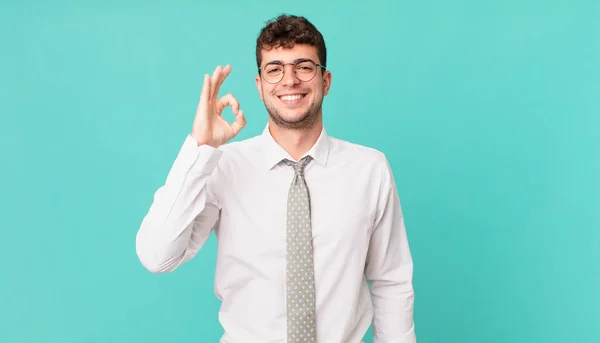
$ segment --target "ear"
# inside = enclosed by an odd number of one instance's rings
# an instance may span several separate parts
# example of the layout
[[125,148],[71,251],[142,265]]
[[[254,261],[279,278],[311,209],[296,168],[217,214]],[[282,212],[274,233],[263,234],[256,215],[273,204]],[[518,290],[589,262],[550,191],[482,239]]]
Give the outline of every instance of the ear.
[[265,100],[263,99],[262,90],[261,77],[257,75],[255,79],[256,84],[259,95],[261,100]]
[[324,90],[324,95],[327,95],[331,86],[332,78],[332,76],[330,71],[325,71],[323,76]]

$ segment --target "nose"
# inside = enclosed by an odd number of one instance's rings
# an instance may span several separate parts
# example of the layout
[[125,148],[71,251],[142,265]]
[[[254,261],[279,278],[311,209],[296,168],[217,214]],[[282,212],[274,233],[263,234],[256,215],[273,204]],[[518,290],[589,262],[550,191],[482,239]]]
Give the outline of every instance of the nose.
[[300,83],[300,81],[296,76],[294,70],[294,65],[287,65],[283,68],[287,68],[284,73],[283,78],[281,81],[282,84],[286,86],[293,86]]

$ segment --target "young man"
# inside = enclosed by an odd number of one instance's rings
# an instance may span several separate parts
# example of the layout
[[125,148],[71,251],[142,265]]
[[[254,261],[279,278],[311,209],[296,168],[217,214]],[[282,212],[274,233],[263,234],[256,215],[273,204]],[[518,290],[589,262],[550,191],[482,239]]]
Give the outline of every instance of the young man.
[[[230,93],[217,100],[218,90],[232,69],[217,67],[211,78],[206,74],[191,134],[186,139],[163,186],[156,191],[154,200],[137,234],[137,253],[144,267],[155,273],[170,272],[196,255],[213,230],[219,240],[214,292],[223,303],[218,317],[225,331],[221,343],[309,342],[328,343],[360,343],[371,323],[375,343],[416,343],[413,321],[413,265],[395,182],[386,157],[378,151],[328,136],[323,126],[321,105],[330,88],[332,76],[326,67],[326,47],[321,33],[303,17],[281,16],[266,24],[257,39],[256,54],[258,67],[257,88],[269,114],[268,124],[261,135],[238,142],[229,142],[247,123],[236,99]],[[225,106],[231,106],[236,119],[231,125],[220,116]]]

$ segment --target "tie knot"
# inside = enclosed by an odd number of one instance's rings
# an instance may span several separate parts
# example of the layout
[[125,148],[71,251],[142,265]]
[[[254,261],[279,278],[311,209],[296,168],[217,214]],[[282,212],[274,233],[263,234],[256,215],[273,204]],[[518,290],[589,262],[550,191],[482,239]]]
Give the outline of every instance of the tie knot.
[[300,162],[295,162],[288,159],[283,160],[288,166],[292,166],[294,169],[295,173],[299,176],[303,177],[304,169],[307,163],[311,160],[311,156],[306,156],[299,161]]

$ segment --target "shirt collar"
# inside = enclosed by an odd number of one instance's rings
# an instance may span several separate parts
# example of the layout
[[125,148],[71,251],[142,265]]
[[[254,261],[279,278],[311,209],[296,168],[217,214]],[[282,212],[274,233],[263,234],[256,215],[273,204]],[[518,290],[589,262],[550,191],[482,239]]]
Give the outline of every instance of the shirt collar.
[[[271,169],[283,160],[287,159],[294,161],[290,154],[283,149],[274,139],[271,134],[269,129],[269,125],[267,124],[261,136],[265,149],[265,166],[269,169]],[[310,156],[319,164],[326,167],[329,151],[329,139],[324,126],[318,139],[311,149],[301,157]]]

